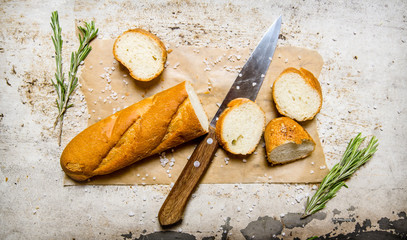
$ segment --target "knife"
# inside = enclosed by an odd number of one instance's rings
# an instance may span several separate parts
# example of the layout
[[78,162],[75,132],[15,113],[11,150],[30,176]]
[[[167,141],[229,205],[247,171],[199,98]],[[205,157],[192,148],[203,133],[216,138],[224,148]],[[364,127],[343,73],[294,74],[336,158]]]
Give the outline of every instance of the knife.
[[271,26],[265,34],[258,45],[253,52],[235,80],[221,105],[210,123],[209,131],[205,138],[198,144],[163,204],[158,215],[158,220],[162,226],[167,226],[172,225],[181,220],[187,203],[190,196],[197,185],[201,177],[207,169],[218,147],[218,142],[215,136],[215,131],[216,123],[220,114],[224,111],[230,101],[236,98],[248,98],[254,102],[260,89],[276,48],[281,26],[282,17],[280,16]]

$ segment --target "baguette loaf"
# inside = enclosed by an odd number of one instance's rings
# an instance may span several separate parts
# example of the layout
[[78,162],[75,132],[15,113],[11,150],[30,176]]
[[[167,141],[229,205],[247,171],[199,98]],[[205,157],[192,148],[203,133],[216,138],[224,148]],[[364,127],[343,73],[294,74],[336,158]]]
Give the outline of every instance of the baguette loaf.
[[167,52],[165,46],[158,37],[151,33],[142,29],[133,29],[125,32],[115,40],[113,48],[113,54],[116,60],[123,64],[129,71],[131,76],[135,79],[141,81],[149,81],[159,76],[163,71],[167,56]]
[[299,124],[293,120],[287,117],[282,117],[271,120],[267,125],[265,131],[264,136],[266,147],[267,158],[270,163],[274,165],[279,164],[283,164],[291,162],[308,156],[314,151],[315,147],[315,143],[311,137],[305,129]]
[[231,101],[221,115],[220,115],[216,125],[216,137],[218,140],[220,145],[227,151],[234,154],[246,155],[254,152],[260,140],[264,130],[265,124],[265,112],[254,102],[245,98],[238,98]]
[[274,83],[272,91],[273,93],[273,99],[276,105],[278,112],[283,115],[299,121],[311,120],[320,111],[322,104],[322,91],[319,83],[312,73],[303,68],[298,69],[292,68],[286,68],[280,75]]
[[198,137],[208,132],[208,119],[198,97],[189,82],[183,82],[173,87],[142,100],[92,125],[80,133],[67,145],[62,154],[60,161],[62,168],[68,176],[77,181],[83,181],[97,175],[105,175],[130,165],[144,158],[161,152]]

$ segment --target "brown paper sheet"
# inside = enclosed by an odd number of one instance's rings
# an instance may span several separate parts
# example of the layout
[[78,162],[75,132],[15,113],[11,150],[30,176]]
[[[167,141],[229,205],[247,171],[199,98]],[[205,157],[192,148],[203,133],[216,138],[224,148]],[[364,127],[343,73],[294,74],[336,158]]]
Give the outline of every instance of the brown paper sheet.
[[[90,125],[138,101],[186,80],[190,81],[201,100],[209,118],[211,119],[249,55],[249,49],[233,49],[227,50],[206,48],[180,47],[174,49],[168,56],[167,66],[162,75],[158,78],[150,82],[138,82],[130,77],[127,70],[122,65],[115,61],[112,52],[113,40],[98,40],[92,43],[93,50],[87,58],[83,68],[80,80],[90,116],[89,121]],[[304,159],[280,166],[269,166],[265,157],[264,141],[262,139],[254,154],[246,157],[237,157],[226,153],[221,147],[217,152],[208,170],[200,183],[311,183],[320,182],[327,173],[325,158],[317,130],[315,119],[302,124],[316,142],[316,148],[312,155]],[[106,185],[121,184],[168,184],[175,182],[199,140],[197,139],[165,152],[160,155],[150,157],[109,175],[94,177],[85,184],[102,184]],[[278,47],[276,51],[272,62],[256,101],[266,113],[267,122],[279,115],[272,101],[271,86],[276,77],[287,67],[304,67],[318,77],[322,68],[323,62],[322,58],[317,52],[306,49],[294,47]],[[65,185],[84,184],[73,181],[65,176]]]

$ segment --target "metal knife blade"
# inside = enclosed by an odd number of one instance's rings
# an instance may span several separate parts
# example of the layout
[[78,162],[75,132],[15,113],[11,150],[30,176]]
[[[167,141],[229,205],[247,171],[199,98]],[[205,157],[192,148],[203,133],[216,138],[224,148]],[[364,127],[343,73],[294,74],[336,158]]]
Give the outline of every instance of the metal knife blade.
[[221,105],[211,121],[210,125],[215,128],[218,117],[224,110],[229,102],[237,97],[242,98],[247,98],[253,101],[255,100],[263,82],[265,76],[273,57],[277,43],[280,31],[282,19],[281,15],[270,27],[261,40],[245,64],[235,80]]
[[279,34],[281,23],[281,15],[266,33],[242,69],[217,112],[211,122],[208,133],[196,147],[164,202],[159,212],[158,217],[159,223],[163,226],[168,226],[176,223],[181,220],[187,203],[193,191],[196,187],[200,179],[208,168],[215,153],[219,146],[216,137],[215,128],[218,116],[222,113],[230,101],[238,97],[248,98],[254,101],[259,91],[275,50]]

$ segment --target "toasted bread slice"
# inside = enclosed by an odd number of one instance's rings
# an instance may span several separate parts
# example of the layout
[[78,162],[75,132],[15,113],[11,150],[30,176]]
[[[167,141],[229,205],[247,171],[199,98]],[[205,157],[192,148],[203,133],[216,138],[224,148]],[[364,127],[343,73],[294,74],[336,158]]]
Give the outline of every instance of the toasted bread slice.
[[320,111],[322,104],[322,91],[319,83],[312,73],[303,68],[298,70],[294,68],[288,68],[283,71],[274,83],[272,91],[273,93],[273,99],[280,114],[291,118],[297,121],[311,120]]
[[142,29],[133,29],[125,32],[115,40],[113,48],[113,54],[116,60],[125,66],[129,71],[131,76],[135,79],[141,81],[149,81],[157,77],[162,73],[167,57],[167,52],[165,46],[158,37],[151,33]]
[[221,146],[227,151],[233,154],[246,155],[254,152],[260,140],[264,130],[265,124],[265,112],[255,103],[249,99],[239,98],[231,101],[228,106],[220,116],[216,125],[216,136]]
[[295,121],[287,117],[282,117],[271,120],[267,125],[265,131],[264,136],[266,147],[267,158],[270,163],[274,165],[279,164],[283,164],[307,157],[314,151],[315,147],[315,142],[304,128],[299,124]]

